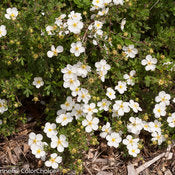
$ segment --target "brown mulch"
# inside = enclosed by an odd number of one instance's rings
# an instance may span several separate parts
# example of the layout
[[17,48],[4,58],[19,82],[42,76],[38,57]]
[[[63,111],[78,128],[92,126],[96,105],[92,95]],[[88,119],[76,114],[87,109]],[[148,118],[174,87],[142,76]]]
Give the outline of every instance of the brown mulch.
[[[137,167],[150,160],[159,155],[166,150],[151,149],[146,147],[145,146],[139,157],[133,159],[129,158],[123,158],[123,152],[120,151],[113,148],[109,149],[106,144],[102,142],[99,146],[95,147],[91,147],[87,153],[84,159],[84,175],[128,175],[127,168],[127,164],[133,164]],[[28,139],[28,135],[32,130],[32,129],[36,122],[31,122],[33,123],[26,124],[19,128],[19,132],[9,139],[4,140],[0,145],[0,169],[8,169],[13,168],[18,170],[22,168],[25,169],[34,169],[38,168],[43,167],[43,162],[39,160],[35,159],[35,158],[31,153],[29,146],[27,144]],[[148,168],[141,172],[140,175],[175,175],[175,146],[170,151],[174,153],[171,160],[166,160],[162,158],[157,161]],[[3,173],[6,174],[8,173]],[[61,173],[56,173],[59,174]],[[69,173],[72,174],[74,173]]]

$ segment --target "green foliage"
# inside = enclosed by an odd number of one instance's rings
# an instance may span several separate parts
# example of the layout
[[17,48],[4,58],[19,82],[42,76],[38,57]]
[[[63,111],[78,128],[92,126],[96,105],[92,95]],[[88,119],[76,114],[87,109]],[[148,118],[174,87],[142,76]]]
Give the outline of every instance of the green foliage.
[[[13,133],[19,122],[27,122],[27,114],[21,112],[22,102],[36,97],[41,101],[45,101],[45,120],[51,122],[55,122],[56,112],[71,92],[63,88],[63,76],[60,70],[68,64],[72,65],[80,61],[91,66],[93,70],[86,80],[82,80],[82,87],[87,88],[93,98],[94,103],[105,98],[106,88],[116,86],[117,82],[123,80],[123,75],[133,70],[137,70],[137,75],[134,80],[136,84],[134,87],[130,86],[124,95],[118,95],[117,98],[124,101],[137,100],[143,108],[143,112],[140,116],[133,113],[127,114],[124,118],[115,119],[102,111],[98,112],[97,116],[101,121],[100,126],[108,121],[112,122],[112,128],[116,131],[122,130],[125,136],[127,133],[126,125],[131,115],[144,119],[145,113],[149,114],[149,120],[154,118],[152,111],[155,103],[154,99],[162,89],[163,90],[175,97],[174,88],[175,75],[172,69],[174,64],[175,54],[175,34],[174,30],[175,24],[175,9],[173,0],[160,0],[156,5],[156,1],[144,0],[140,1],[132,0],[125,2],[123,6],[112,6],[106,16],[101,16],[97,15],[94,20],[105,21],[103,28],[104,36],[108,34],[108,38],[102,37],[97,37],[98,45],[94,46],[91,41],[87,36],[89,34],[87,30],[88,25],[92,22],[90,9],[92,1],[88,0],[72,0],[68,1],[64,0],[57,1],[53,0],[32,0],[28,1],[14,0],[3,0],[0,5],[0,25],[5,25],[7,29],[7,35],[0,38],[0,53],[1,57],[0,62],[0,99],[7,99],[8,110],[0,116],[3,122],[0,126],[0,134],[7,136]],[[71,142],[67,155],[71,156],[71,167],[76,159],[82,158],[83,151],[88,149],[87,142],[97,144],[96,136],[90,136],[87,140],[87,135],[81,126],[81,119],[79,122],[70,124],[66,128],[62,127],[57,128],[60,134],[69,135],[69,142]],[[66,36],[61,36],[57,34],[53,36],[47,35],[46,28],[49,25],[54,25],[55,18],[59,17],[62,14],[68,14],[72,11],[83,13],[84,28],[79,35],[70,34]],[[111,65],[111,69],[107,76],[104,85],[95,72],[94,63],[104,58]],[[86,48],[86,53],[77,58],[69,52],[71,43],[85,38],[83,43]],[[159,61],[155,72],[147,72],[141,62],[149,53]],[[128,58],[123,54],[122,47],[132,44],[140,51],[135,59]],[[53,58],[48,58],[47,53],[50,49],[52,45],[62,45],[64,48],[64,52]],[[15,7],[19,10],[19,14],[16,20],[9,20],[4,17],[7,7]],[[42,77],[44,81],[44,86],[38,89],[32,85],[34,77]],[[170,137],[175,138],[174,130],[166,126],[164,127],[165,133],[169,129]],[[123,32],[120,28],[120,23],[124,17],[127,21]],[[173,64],[165,66],[165,62],[172,62]],[[76,168],[81,165],[77,162]],[[105,43],[107,51],[103,48]],[[45,35],[40,35],[42,30]],[[45,15],[41,15],[44,11]],[[170,112],[174,112],[170,108]]]

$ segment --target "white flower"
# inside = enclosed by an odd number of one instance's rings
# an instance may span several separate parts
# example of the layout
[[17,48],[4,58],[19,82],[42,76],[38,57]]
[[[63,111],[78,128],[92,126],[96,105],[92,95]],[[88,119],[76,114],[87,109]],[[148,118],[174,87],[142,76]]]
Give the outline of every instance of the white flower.
[[62,109],[61,109],[57,111],[57,116],[62,115],[60,114],[65,114],[66,112],[66,110]]
[[139,138],[134,139],[131,135],[127,135],[126,139],[123,139],[123,145],[124,143],[127,147],[128,150],[130,147],[134,147],[136,145],[137,146],[139,139]]
[[156,58],[152,58],[152,56],[151,55],[147,55],[145,60],[144,58],[141,62],[141,64],[145,66],[146,64],[145,70],[147,71],[152,70],[150,71],[154,71],[156,67],[157,59]]
[[161,123],[156,120],[153,122],[149,122],[150,133],[151,132],[161,132]]
[[67,111],[73,110],[72,109],[75,103],[72,99],[73,98],[69,96],[66,98],[66,102],[64,104],[60,105],[62,109],[66,110]]
[[90,116],[92,115],[87,115],[85,120],[82,121],[82,125],[85,127],[85,131],[89,133],[90,132],[93,130],[97,130],[98,128],[99,119],[95,117]]
[[142,120],[137,117],[136,118],[132,117],[130,117],[129,120],[131,123],[127,125],[127,127],[128,131],[134,134],[139,135],[140,131],[142,130],[143,126]]
[[129,150],[129,154],[134,157],[137,157],[137,153],[138,155],[140,153],[140,149],[139,151],[138,146],[134,145],[136,146],[132,146]]
[[89,94],[87,89],[83,88],[80,88],[82,89],[78,92],[78,96],[77,101],[79,102],[83,101],[86,105],[88,103],[91,97],[90,94]]
[[73,11],[72,10],[68,16],[70,19],[77,20],[78,21],[82,19],[81,14],[82,13],[76,13]]
[[142,110],[137,102],[135,102],[132,100],[130,100],[129,103],[130,108],[132,108],[132,110],[136,113],[138,113],[138,111],[142,111]]
[[97,106],[99,107],[99,111],[100,110],[108,111],[109,109],[109,105],[110,107],[111,102],[106,99],[102,99],[102,101],[97,103]]
[[171,101],[174,103],[175,103],[175,98]]
[[45,132],[48,138],[52,138],[53,136],[57,135],[58,132],[56,130],[56,124],[54,123],[50,124],[52,123],[47,122],[45,125],[43,132],[44,130],[44,134]]
[[122,100],[118,100],[114,102],[116,103],[113,105],[113,110],[114,108],[115,112],[116,110],[119,116],[123,116],[125,114],[123,113],[128,113],[130,111],[129,104],[128,102],[123,102]]
[[99,21],[95,21],[94,24],[95,29],[98,30],[102,28],[103,24],[103,23]]
[[105,15],[109,12],[109,8],[104,8],[100,11],[98,11],[98,15],[101,16]]
[[73,118],[71,113],[65,113],[67,114],[62,114],[58,116],[57,115],[56,122],[62,124],[60,125],[65,126],[69,123],[72,122]]
[[79,34],[80,33],[82,28],[83,28],[83,22],[79,21],[80,20],[68,19],[67,22],[68,27],[69,31],[74,33],[75,34]]
[[36,134],[33,132],[32,131],[29,135],[28,145],[30,146],[33,145],[41,145],[41,142],[43,138],[44,137],[40,134]]
[[160,103],[164,103],[165,105],[169,105],[170,104],[170,100],[171,98],[170,94],[166,94],[165,91],[161,91],[160,93],[159,91],[159,95],[155,98],[155,101],[159,103],[160,101]]
[[99,7],[99,8],[103,8],[104,6],[103,0],[93,0],[92,3],[93,5]]
[[49,160],[45,162],[45,165],[48,167],[52,167],[53,169],[57,169],[58,167],[58,163],[59,165],[62,161],[62,157],[56,155],[58,154],[54,153],[50,155],[50,159]]
[[66,149],[68,146],[68,142],[66,140],[66,136],[64,135],[60,135],[59,138],[56,136],[51,138],[51,148],[57,148],[58,152],[63,152],[65,147]]
[[175,128],[175,113],[172,113],[170,117],[167,118],[168,125],[173,128],[174,126]]
[[2,25],[0,27],[0,39],[3,35],[4,37],[7,33],[6,26]]
[[122,94],[127,90],[126,82],[120,81],[119,81],[117,86],[115,86],[115,90],[118,90],[119,93]]
[[87,115],[92,115],[93,113],[97,113],[98,111],[96,108],[96,107],[95,103],[91,103],[89,104],[84,104],[83,108],[83,112],[89,114]]
[[72,116],[75,116],[76,119],[78,119],[82,116],[85,116],[85,113],[83,111],[83,105],[79,104],[75,104],[73,109],[72,112]]
[[96,69],[98,74],[99,74],[102,81],[103,83],[105,80],[105,75],[106,75],[108,71],[111,67],[110,65],[106,63],[106,60],[101,60],[100,62],[96,62],[95,65],[95,67],[98,69]]
[[15,20],[18,15],[18,11],[16,7],[12,7],[14,8],[8,8],[6,11],[5,18]]
[[106,125],[103,125],[102,130],[103,132],[100,133],[100,135],[102,138],[106,138],[107,135],[111,133],[112,129],[111,129],[109,121],[108,123],[107,121]]
[[2,114],[6,111],[8,110],[7,103],[7,101],[3,99],[0,99],[0,113]]
[[51,46],[51,51],[48,51],[47,54],[48,57],[51,58],[54,56],[57,56],[59,54],[57,53],[62,53],[63,51],[63,47],[62,46],[58,46],[56,49],[54,45]]
[[75,89],[80,86],[80,81],[76,78],[78,77],[74,77],[70,78],[63,78],[64,80],[63,87],[66,88],[70,88],[71,90]]
[[122,18],[121,25],[121,29],[123,32],[124,27],[126,23],[126,18],[124,18],[123,20]]
[[36,144],[31,146],[32,154],[34,154],[36,158],[41,158],[45,156],[46,154],[46,152],[44,150],[44,143],[40,144],[42,145],[36,145]]
[[166,114],[166,110],[165,112],[166,108],[166,107],[164,103],[159,103],[161,104],[156,104],[153,110],[154,114],[156,118],[160,118],[161,116],[165,116]]
[[72,43],[71,46],[70,52],[74,54],[76,57],[79,57],[81,53],[85,52],[85,48],[81,46],[83,45],[82,44],[79,40],[77,43]]
[[75,65],[77,65],[77,75],[83,77],[81,78],[85,78],[87,76],[88,72],[91,72],[91,67],[80,62],[79,62]]
[[148,122],[143,121],[143,129],[146,131],[151,132],[151,130]]
[[115,93],[115,91],[111,88],[107,88],[107,90],[106,94],[110,99],[111,100],[112,100],[116,98]]
[[95,66],[97,69],[97,71],[107,71],[111,69],[111,66],[108,64],[107,64],[106,60],[103,59],[99,62],[97,62],[96,61]]
[[44,82],[42,78],[40,77],[35,77],[33,83],[34,86],[36,86],[36,88],[39,88],[44,85]]
[[54,35],[54,31],[53,33],[54,29],[53,26],[47,26],[46,29],[46,33],[47,31],[48,35]]
[[107,145],[111,147],[112,147],[112,146],[116,148],[120,145],[119,144],[122,140],[122,139],[119,134],[119,133],[114,132],[112,133],[106,137],[107,142],[108,140]]
[[112,117],[119,117],[121,115],[118,114],[118,110],[112,109]]
[[120,5],[118,4],[123,5],[123,1],[125,0],[113,0],[113,1],[115,5]]
[[160,133],[162,132],[153,132],[152,135],[153,138],[150,140],[155,141],[157,141],[159,146],[160,145],[161,145],[164,140],[165,142],[165,137]]
[[138,51],[135,47],[134,49],[134,45],[129,45],[128,47],[124,46],[123,49],[127,57],[134,58],[135,56],[138,52]]
[[77,97],[79,90],[80,92],[80,88],[78,87],[74,88],[71,88],[72,92],[71,95],[75,97],[76,95]]
[[62,78],[66,79],[73,78],[77,78],[76,74],[77,72],[76,67],[69,64],[65,67],[65,68],[60,71],[63,73],[64,73],[64,77]]
[[137,73],[135,72],[137,71],[134,70],[130,71],[129,76],[128,74],[124,74],[123,78],[127,80],[127,84],[133,86],[135,83],[133,79],[134,79],[133,76]]

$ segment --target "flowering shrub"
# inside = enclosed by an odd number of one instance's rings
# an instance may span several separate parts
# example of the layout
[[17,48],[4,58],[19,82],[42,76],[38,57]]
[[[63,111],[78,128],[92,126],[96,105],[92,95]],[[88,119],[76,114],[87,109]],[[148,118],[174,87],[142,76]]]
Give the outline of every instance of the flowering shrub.
[[6,0],[1,6],[1,22],[0,27],[1,51],[1,96],[0,103],[1,123],[0,132],[4,135],[10,135],[18,121],[26,122],[29,118],[19,110],[25,100],[32,100],[36,103],[40,102],[45,105],[46,124],[42,127],[45,134],[30,133],[28,143],[35,157],[44,160],[46,166],[54,169],[68,167],[78,172],[82,172],[82,163],[81,159],[90,144],[95,145],[103,141],[110,147],[123,149],[126,155],[137,157],[146,141],[140,138],[146,135],[150,140],[150,144],[167,145],[174,139],[175,114],[174,107],[175,100],[174,85],[174,53],[175,35],[173,26],[174,22],[168,23],[175,14],[172,1],[168,3],[162,2],[155,4],[145,0],[139,3],[135,0],[92,0],[76,0],[68,2],[62,0],[58,2],[52,0],[48,2],[47,6],[43,6],[43,1],[11,3]]

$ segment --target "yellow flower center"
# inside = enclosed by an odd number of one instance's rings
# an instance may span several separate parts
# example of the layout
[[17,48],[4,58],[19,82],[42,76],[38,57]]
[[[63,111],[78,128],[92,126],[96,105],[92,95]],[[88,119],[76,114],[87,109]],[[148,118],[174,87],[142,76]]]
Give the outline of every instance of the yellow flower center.
[[159,109],[156,111],[160,113],[162,111]]
[[118,87],[121,89],[124,87],[121,85]]
[[102,106],[106,106],[106,103],[104,102],[103,101]]
[[61,144],[61,140],[59,139],[57,142],[58,146],[59,145]]
[[34,138],[33,143],[36,143],[38,141],[35,139]]
[[132,51],[132,49],[128,49],[128,52],[131,53]]
[[132,149],[132,152],[135,153],[135,151],[136,150]]
[[83,95],[80,97],[85,98],[85,94],[81,94]]
[[88,124],[89,125],[91,126],[92,125],[92,121],[89,121]]
[[86,65],[82,65],[82,68],[85,69],[86,67]]
[[67,116],[64,116],[63,119],[64,122],[67,118]]
[[78,51],[79,49],[79,47],[76,47],[75,50]]
[[50,132],[53,130],[50,128],[47,130]]
[[53,51],[55,52],[53,52],[56,57],[58,54],[56,50]]
[[160,135],[159,136],[158,134],[157,139],[160,139]]
[[69,70],[68,73],[69,74],[71,74],[73,72]]
[[37,151],[38,155],[41,151],[39,148]]
[[13,13],[9,16],[14,17],[15,17],[15,15]]
[[133,139],[129,140],[129,143],[132,144],[133,144]]
[[110,131],[108,129],[104,129],[106,130],[104,131],[108,133]]
[[67,106],[69,106],[71,105],[67,102],[66,101],[65,106],[69,107]]
[[77,112],[79,115],[82,114],[82,110],[77,110]]
[[116,139],[114,138],[112,138],[112,142],[115,142]]
[[74,22],[73,27],[77,27],[77,23],[75,23]]
[[149,65],[152,65],[152,62],[150,61],[149,60],[147,64]]
[[38,79],[37,84],[40,84],[42,82],[39,80]]
[[71,79],[69,80],[70,84],[73,84],[74,81]]
[[55,162],[55,158],[50,158],[50,160],[53,164]]

